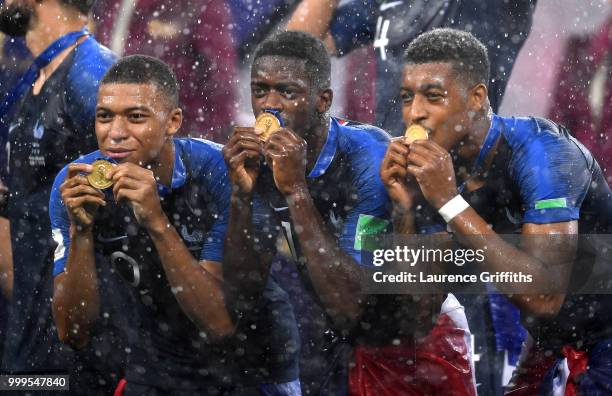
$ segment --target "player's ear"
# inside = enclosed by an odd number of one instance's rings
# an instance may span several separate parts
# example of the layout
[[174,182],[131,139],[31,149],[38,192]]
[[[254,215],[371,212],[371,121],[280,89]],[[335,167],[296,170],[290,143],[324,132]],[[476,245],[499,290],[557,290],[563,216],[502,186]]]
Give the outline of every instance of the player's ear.
[[181,126],[183,119],[183,115],[181,109],[177,107],[171,110],[168,117],[167,129],[166,135],[171,136],[177,133]]
[[319,92],[317,100],[317,111],[321,114],[327,113],[331,107],[333,99],[333,92],[329,87]]
[[473,112],[478,112],[482,111],[486,107],[488,107],[488,91],[486,85],[482,83],[479,83],[470,90],[469,95],[469,104],[470,110],[475,111]]

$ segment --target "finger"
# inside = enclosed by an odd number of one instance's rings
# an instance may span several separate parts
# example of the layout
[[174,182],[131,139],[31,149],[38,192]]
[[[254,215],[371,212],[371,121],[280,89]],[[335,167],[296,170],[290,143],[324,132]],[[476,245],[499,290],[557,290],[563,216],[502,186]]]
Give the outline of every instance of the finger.
[[433,150],[431,147],[422,142],[426,142],[423,140],[419,140],[421,141],[416,141],[411,144],[410,147],[410,152],[413,153],[417,153],[422,156],[428,158],[436,158],[440,156],[438,152]]
[[259,139],[254,140],[250,139],[243,139],[239,141],[238,141],[234,147],[239,150],[250,150],[258,152],[260,152],[263,146],[263,142]]
[[289,147],[289,143],[278,139],[276,140],[270,140],[272,139],[268,140],[264,146],[264,154],[267,153],[274,153],[278,154],[285,153],[288,151]]
[[128,163],[124,163],[119,165],[110,171],[109,172],[110,179],[115,183],[121,179],[126,178],[132,179],[143,182],[152,181],[156,181],[153,172],[149,169],[144,168],[134,164]]
[[68,167],[67,179],[70,179],[81,173],[89,174],[89,173],[93,172],[93,167],[91,164],[79,163],[71,163]]
[[400,179],[405,179],[408,174],[406,167],[404,167],[397,165],[393,166],[387,170],[387,174],[389,178],[393,178],[394,177]]
[[77,208],[73,213],[73,216],[76,218],[78,223],[84,225],[89,225],[93,222],[90,215],[84,208],[80,207],[81,208]]
[[387,156],[392,164],[397,164],[404,167],[406,166],[408,162],[407,160],[407,156],[401,155],[397,153],[392,152],[388,152]]
[[287,128],[283,128],[279,131],[281,132],[280,136],[283,137],[287,138],[290,142],[292,142],[296,144],[300,144],[305,143],[305,140],[293,131]]
[[254,129],[252,130],[238,131],[231,137],[236,141],[245,140],[252,141],[256,142],[261,140],[260,137]]
[[243,150],[251,150],[261,152],[263,148],[263,142],[258,138],[241,138],[235,135],[231,140],[223,149],[223,153],[225,158],[230,158],[236,155]]
[[397,150],[401,152],[405,151],[408,152],[409,150],[409,146],[406,142],[405,137],[401,136],[402,137],[396,137],[391,139],[391,143],[389,145],[390,149],[392,147]]
[[124,190],[128,190],[135,191],[144,190],[147,185],[140,180],[127,177],[121,177],[114,183],[113,188],[113,193],[117,201],[119,201],[119,193]]
[[420,149],[424,149],[438,156],[442,154],[447,154],[447,151],[432,140],[418,140],[410,144],[411,150]]
[[249,151],[243,151],[236,155],[234,156],[229,159],[228,165],[230,169],[234,170],[244,166],[245,161],[249,158]]
[[415,165],[419,167],[423,167],[432,163],[432,160],[414,152],[411,152],[408,156],[409,165],[410,164]]
[[394,153],[406,157],[410,151],[408,147],[404,145],[397,144],[393,144],[391,145],[390,145],[387,151],[389,153]]
[[281,128],[273,134],[270,137],[267,142],[274,142],[279,143],[284,145],[294,143],[300,142],[300,138],[297,137],[293,132],[286,128]]
[[115,198],[117,202],[122,202],[120,201],[125,200],[131,203],[132,202],[137,202],[139,201],[141,196],[138,190],[123,188],[118,190],[115,196]]
[[237,126],[233,128],[232,136],[243,133],[250,134],[255,134],[255,128],[253,127],[243,127]]
[[62,199],[63,199],[85,195],[90,195],[98,197],[104,200],[104,194],[99,190],[89,185],[84,184],[80,184],[75,186],[64,191],[62,195]]
[[60,187],[60,191],[64,191],[68,189],[74,188],[75,186],[84,185],[89,185],[89,182],[85,176],[79,174],[77,175],[72,177],[65,180]]
[[408,165],[406,168],[406,169],[408,173],[416,178],[420,177],[423,171],[422,168],[414,165]]
[[95,205],[106,206],[106,201],[99,197],[91,195],[82,195],[82,196],[70,198],[64,202],[67,208],[74,213],[74,212],[80,208],[83,209],[85,204],[91,204]]

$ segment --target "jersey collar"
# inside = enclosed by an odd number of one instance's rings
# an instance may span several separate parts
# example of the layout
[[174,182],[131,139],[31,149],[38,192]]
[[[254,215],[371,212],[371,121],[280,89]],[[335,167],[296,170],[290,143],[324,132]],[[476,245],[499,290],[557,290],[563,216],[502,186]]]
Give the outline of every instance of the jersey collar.
[[339,128],[338,121],[334,118],[330,118],[330,126],[326,141],[320,153],[314,166],[308,175],[308,178],[315,178],[319,177],[325,173],[333,160],[336,152],[337,146]]
[[172,178],[170,187],[157,183],[158,188],[158,192],[161,196],[165,196],[173,190],[181,187],[185,184],[187,177],[185,168],[184,163],[182,159],[183,150],[183,146],[175,140],[174,143],[174,148],[175,156],[173,168]]
[[[470,177],[478,174],[482,172],[485,165],[485,160],[495,146],[502,132],[503,124],[501,118],[497,115],[493,113],[491,120],[491,125],[484,140],[483,145],[474,163],[470,173]],[[460,194],[465,189],[466,185],[465,182],[460,185],[459,190]]]

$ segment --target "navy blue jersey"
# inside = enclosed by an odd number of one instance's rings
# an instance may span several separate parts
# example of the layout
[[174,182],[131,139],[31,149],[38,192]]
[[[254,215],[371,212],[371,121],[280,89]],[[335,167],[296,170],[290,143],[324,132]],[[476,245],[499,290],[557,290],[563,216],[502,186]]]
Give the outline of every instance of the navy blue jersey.
[[[129,290],[129,299],[120,306],[131,318],[128,334],[129,352],[126,378],[128,382],[167,389],[200,390],[210,389],[227,390],[239,382],[240,372],[237,360],[255,352],[263,367],[268,362],[282,362],[283,372],[268,373],[267,382],[286,382],[297,377],[296,359],[297,355],[293,314],[285,293],[270,279],[265,291],[259,322],[252,326],[241,322],[238,334],[246,335],[238,340],[239,346],[230,342],[213,345],[206,342],[206,335],[183,313],[174,294],[181,291],[171,289],[154,245],[145,229],[139,226],[129,205],[115,203],[110,190],[105,190],[107,205],[96,212],[94,229],[96,265],[109,268],[123,279],[121,287]],[[196,260],[222,262],[224,242],[228,220],[231,186],[219,145],[211,142],[193,139],[175,139],[175,157],[171,186],[158,185],[162,208]],[[66,263],[70,242],[70,222],[58,189],[66,176],[67,167],[57,176],[51,195],[50,210],[54,238],[58,244],[55,253],[54,275],[61,273]],[[100,157],[100,152],[96,151],[74,162],[91,163]],[[261,237],[263,241],[273,245],[273,237]],[[252,329],[265,333],[267,338],[257,338],[259,334]],[[264,339],[274,345],[258,345]]]
[[[307,176],[308,187],[315,204],[325,223],[338,239],[338,245],[358,263],[361,263],[361,239],[363,235],[387,231],[390,225],[389,216],[390,205],[388,196],[379,175],[381,164],[389,142],[389,135],[380,129],[367,125],[332,118],[326,141],[313,168]],[[289,214],[288,208],[284,199],[276,189],[269,173],[264,173],[262,182],[258,184],[258,192],[275,212],[286,235],[291,252],[295,259],[301,256],[300,247]]]
[[60,354],[53,353],[59,346],[51,315],[52,280],[51,269],[53,246],[48,218],[48,205],[50,192],[54,177],[65,164],[83,154],[93,150],[96,144],[93,125],[98,84],[104,73],[114,61],[114,55],[89,36],[74,49],[44,84],[39,94],[35,96],[30,89],[18,106],[9,127],[9,170],[8,185],[9,193],[7,215],[10,220],[14,266],[14,295],[10,310],[3,364],[3,369],[17,372],[34,371],[65,370],[68,365],[60,359]]
[[[482,218],[490,224],[496,232],[503,234],[519,233],[524,223],[543,224],[572,221],[577,221],[579,234],[608,233],[612,222],[612,193],[591,153],[564,128],[548,120],[536,118],[507,118],[493,116],[492,124],[484,143],[499,141],[496,156],[484,174],[485,182],[484,187],[471,192],[463,191],[462,195]],[[529,329],[533,336],[551,346],[570,344],[588,345],[604,336],[609,338],[612,334],[608,324],[612,322],[612,311],[602,308],[612,303],[608,295],[568,295],[560,312],[555,319],[545,322],[538,322],[538,326]],[[420,230],[438,231],[446,229],[446,224],[432,208],[426,207],[418,217]],[[572,279],[584,279],[584,271],[590,270],[574,265]]]
[[[337,239],[339,247],[353,258],[357,266],[361,264],[361,238],[366,235],[390,231],[389,199],[379,175],[380,167],[390,139],[387,133],[372,126],[354,123],[332,118],[327,138],[315,164],[306,179],[310,194],[318,211],[327,227]],[[294,264],[281,259],[281,267],[278,271],[283,287],[291,291],[292,302],[296,309],[302,337],[302,350],[300,372],[304,389],[317,395],[323,385],[328,394],[346,394],[347,371],[351,348],[335,331],[329,319],[321,308],[320,302],[310,283],[304,264],[300,244],[284,197],[276,190],[269,167],[264,167],[260,175],[256,188],[266,206],[259,209],[268,212],[282,229],[297,267],[289,267]],[[299,273],[303,282],[295,280]],[[328,260],[333,261],[333,254]]]
[[491,65],[491,72],[489,88],[489,98],[495,111],[499,106],[516,57],[529,32],[536,1],[511,2],[502,0],[488,1],[467,0],[459,1],[438,0],[434,1],[394,0],[352,0],[339,7],[335,15],[330,28],[336,46],[340,54],[349,53],[352,49],[372,43],[376,51],[377,67],[376,90],[376,124],[397,137],[404,131],[401,110],[402,102],[399,91],[399,83],[401,79],[404,53],[410,42],[421,33],[440,27],[447,27],[465,30],[471,32],[487,47]]

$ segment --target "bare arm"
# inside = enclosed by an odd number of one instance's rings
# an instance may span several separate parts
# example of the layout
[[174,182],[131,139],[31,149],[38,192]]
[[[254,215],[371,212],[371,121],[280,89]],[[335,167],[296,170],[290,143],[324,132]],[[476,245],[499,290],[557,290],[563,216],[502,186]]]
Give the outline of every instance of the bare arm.
[[[484,249],[485,267],[490,272],[521,272],[532,275],[533,279],[529,287],[535,290],[550,290],[556,292],[552,294],[516,294],[525,286],[508,283],[502,283],[495,285],[499,290],[507,295],[519,308],[539,317],[554,317],[559,311],[563,303],[577,247],[577,235],[578,229],[576,221],[548,224],[525,224],[522,229],[521,248],[514,247],[500,238],[476,212],[473,208],[468,208],[452,220],[450,224],[452,229],[462,243],[474,249]],[[567,236],[546,238],[547,235]]]
[[211,261],[197,261],[191,254],[173,226],[167,227],[168,222],[147,228],[160,257],[166,276],[184,313],[201,329],[205,330],[209,338],[213,341],[218,341],[232,334],[234,327],[226,308],[222,287],[223,283],[223,276],[220,263]]
[[226,288],[235,309],[242,311],[251,309],[258,300],[266,282],[272,257],[272,252],[255,249],[253,215],[253,192],[259,172],[260,162],[260,154],[262,143],[252,128],[236,128],[228,144],[224,147],[223,152],[233,186],[230,207],[230,217],[226,237],[224,253],[224,274],[226,281]]
[[10,301],[12,299],[13,285],[13,268],[12,253],[10,229],[10,224],[7,218],[0,217],[0,288],[6,299]]
[[70,219],[70,246],[64,272],[56,276],[54,282],[53,309],[53,316],[57,327],[60,340],[77,348],[84,347],[89,340],[91,331],[99,315],[100,307],[100,300],[94,254],[94,244],[92,232],[94,221],[94,214],[98,206],[105,204],[102,194],[90,186],[84,176],[79,172],[88,173],[92,171],[91,165],[83,164],[70,164],[67,177],[61,187],[61,195]]
[[71,345],[76,348],[82,348],[88,343],[91,332],[99,316],[100,308],[100,300],[94,255],[94,244],[91,230],[77,232],[76,227],[71,227],[71,242],[65,271],[55,277],[54,284],[53,315],[57,328],[60,340]]
[[[495,285],[522,309],[537,316],[550,317],[557,314],[563,303],[572,268],[574,257],[577,247],[577,223],[573,221],[541,225],[527,224],[523,225],[520,249],[512,246],[499,237],[473,208],[468,208],[454,218],[449,224],[462,243],[475,249],[486,249],[484,265],[488,271],[502,271],[521,272],[532,275],[533,279],[530,285],[531,290],[551,290],[545,295],[516,294],[524,284],[502,283]],[[458,194],[452,161],[447,151],[431,141],[415,141],[410,146],[408,171],[417,181],[425,198],[437,210]],[[546,239],[546,243],[541,243],[546,235],[559,235],[559,237]]]
[[351,328],[359,318],[362,312],[362,294],[360,282],[359,267],[352,257],[351,257],[340,248],[336,239],[325,225],[307,189],[303,188],[287,197],[287,201],[293,223],[301,230],[296,235],[305,258],[309,276],[316,291],[328,313],[340,328]]
[[334,42],[329,32],[330,24],[333,16],[338,6],[339,0],[303,0],[295,10],[286,27],[287,30],[297,30],[310,33],[322,40],[330,53],[335,54],[336,52]]
[[306,143],[303,139],[286,129],[281,129],[268,140],[265,147],[265,153],[268,163],[272,165],[273,173],[276,186],[286,199],[292,220],[297,230],[297,237],[305,259],[309,275],[316,291],[327,311],[339,328],[351,328],[362,313],[362,296],[360,282],[359,267],[351,257],[339,248],[337,240],[325,225],[320,214],[315,206],[305,181]]
[[407,235],[416,234],[416,228],[414,212],[414,204],[415,186],[409,183],[407,167],[407,156],[409,152],[409,148],[405,141],[404,137],[397,137],[392,139],[381,165],[380,176],[393,204],[392,217],[394,233]]

